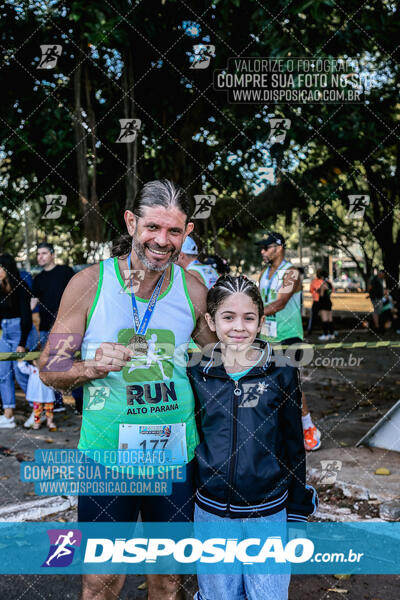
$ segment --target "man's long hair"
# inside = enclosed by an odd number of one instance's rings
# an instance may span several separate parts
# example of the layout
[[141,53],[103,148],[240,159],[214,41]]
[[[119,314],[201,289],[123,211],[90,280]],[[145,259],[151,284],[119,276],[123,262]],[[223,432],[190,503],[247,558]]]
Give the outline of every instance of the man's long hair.
[[[176,207],[186,215],[186,222],[190,211],[188,198],[185,191],[180,186],[169,180],[164,179],[147,182],[138,193],[135,199],[133,211],[134,215],[138,218],[143,217],[143,209],[147,207],[160,206],[165,208]],[[131,250],[132,244],[132,237],[128,234],[124,234],[114,241],[112,247],[112,257],[127,255]]]

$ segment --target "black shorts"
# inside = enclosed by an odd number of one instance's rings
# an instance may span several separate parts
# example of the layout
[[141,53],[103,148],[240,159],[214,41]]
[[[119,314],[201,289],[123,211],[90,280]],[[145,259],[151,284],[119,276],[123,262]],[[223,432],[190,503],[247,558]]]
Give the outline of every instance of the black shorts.
[[129,496],[125,495],[115,496],[78,496],[78,522],[136,522],[140,511],[142,522],[182,522],[193,521],[194,501],[194,459],[186,467],[186,482],[173,482],[171,495],[159,496],[155,495],[147,496]]
[[303,341],[301,338],[297,337],[292,337],[294,338],[289,338],[280,342],[279,343],[279,344],[286,345],[290,345],[299,343],[303,343]]
[[319,310],[325,310],[329,311],[332,310],[332,303],[330,299],[328,298],[326,299],[322,298],[319,302]]

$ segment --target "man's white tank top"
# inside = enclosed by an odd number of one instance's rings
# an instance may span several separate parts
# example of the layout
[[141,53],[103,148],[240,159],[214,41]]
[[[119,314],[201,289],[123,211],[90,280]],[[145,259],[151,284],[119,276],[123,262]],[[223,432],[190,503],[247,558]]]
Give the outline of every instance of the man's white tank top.
[[[146,333],[148,348],[147,356],[135,357],[119,372],[112,372],[103,379],[96,379],[84,385],[83,415],[81,434],[78,448],[83,450],[98,449],[118,449],[119,424],[138,424],[143,425],[185,423],[188,461],[193,458],[198,439],[194,415],[194,397],[186,372],[187,348],[196,323],[194,309],[188,293],[183,269],[172,264],[170,282],[167,289],[159,296]],[[100,273],[97,293],[89,314],[81,352],[84,359],[94,358],[97,347],[103,342],[117,342],[127,345],[135,332],[134,328],[130,289],[126,287],[119,270],[117,258],[110,258],[100,263]],[[149,301],[136,296],[139,315],[141,321]]]

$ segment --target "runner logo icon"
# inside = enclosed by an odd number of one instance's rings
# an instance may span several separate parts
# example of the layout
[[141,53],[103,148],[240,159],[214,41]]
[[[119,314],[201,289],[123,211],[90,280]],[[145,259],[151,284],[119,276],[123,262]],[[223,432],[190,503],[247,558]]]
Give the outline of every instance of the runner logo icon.
[[62,45],[40,45],[42,55],[37,69],[52,69],[56,67],[58,58],[61,56],[62,50]]
[[338,473],[342,467],[342,461],[336,460],[320,460],[321,468],[321,475],[319,483],[325,485],[330,485],[334,484],[337,478]]
[[82,538],[82,534],[80,530],[74,529],[54,529],[50,530],[46,530],[50,541],[50,546],[48,554],[42,566],[43,567],[65,567],[71,564],[74,556],[75,548],[80,547]]
[[366,207],[370,204],[370,195],[348,195],[349,205],[349,209],[347,214],[347,218],[354,219],[361,219],[364,215]]
[[[147,351],[146,355],[141,355],[133,356],[130,362],[122,371],[124,380],[130,383],[135,383],[168,380],[172,378],[174,366],[175,337],[172,331],[165,329],[153,329],[149,328],[146,333]],[[134,329],[121,329],[118,335],[118,342],[123,344],[128,345],[130,340],[135,333]]]
[[196,205],[193,215],[192,214],[191,219],[205,219],[209,218],[212,209],[216,202],[216,197],[213,193],[208,195],[204,194],[203,195],[199,194],[194,196],[194,198]]
[[278,143],[283,143],[286,137],[287,131],[290,129],[291,121],[290,119],[280,118],[271,118],[269,122],[271,127],[269,136],[268,140],[271,144]]
[[89,399],[84,398],[84,403],[83,410],[102,410],[105,405],[106,399],[110,397],[111,388],[104,386],[99,387],[97,386],[88,386],[89,395]]
[[198,44],[193,46],[193,52],[191,55],[191,63],[189,68],[194,69],[205,69],[209,66],[211,58],[215,56],[215,46],[210,44]]
[[66,204],[67,200],[67,195],[55,195],[51,194],[49,195],[45,195],[46,203],[46,208],[44,213],[42,216],[43,219],[57,219],[61,216],[63,209]]
[[116,143],[130,143],[135,141],[137,134],[140,129],[141,125],[141,120],[137,119],[119,119],[120,127],[120,132],[116,141]]
[[262,382],[260,382],[256,384],[250,383],[243,383],[243,391],[244,389],[243,398],[237,408],[254,408],[258,406],[260,395],[263,394],[267,389],[269,385]]

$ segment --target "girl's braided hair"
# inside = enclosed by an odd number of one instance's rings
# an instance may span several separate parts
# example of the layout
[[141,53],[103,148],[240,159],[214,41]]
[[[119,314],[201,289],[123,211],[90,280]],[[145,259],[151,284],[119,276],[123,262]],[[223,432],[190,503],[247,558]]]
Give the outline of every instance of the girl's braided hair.
[[260,320],[264,314],[264,305],[258,288],[256,284],[245,276],[241,275],[236,277],[229,275],[224,275],[219,278],[211,289],[209,289],[207,296],[207,310],[210,315],[214,319],[217,309],[224,300],[232,294],[237,293],[242,293],[248,295],[257,307]]

